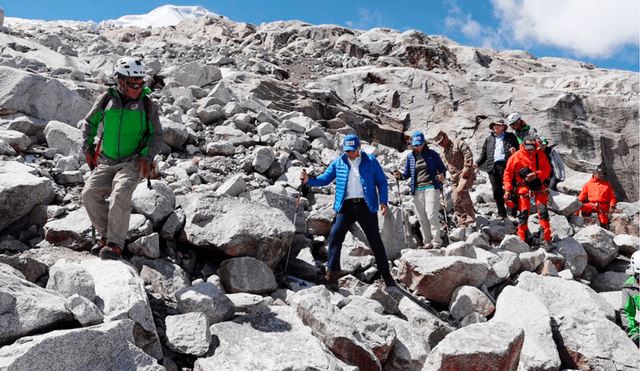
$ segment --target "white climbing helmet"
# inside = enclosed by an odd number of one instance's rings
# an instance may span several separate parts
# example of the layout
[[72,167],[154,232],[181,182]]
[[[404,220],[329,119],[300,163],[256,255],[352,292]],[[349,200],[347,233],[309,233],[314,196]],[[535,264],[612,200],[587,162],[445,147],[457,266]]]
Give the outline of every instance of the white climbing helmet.
[[137,77],[142,78],[146,77],[146,69],[143,63],[138,59],[130,57],[125,57],[118,59],[114,67],[114,76],[119,77]]
[[507,118],[510,124],[510,126],[513,126],[514,123],[520,120],[521,120],[521,116],[516,112],[509,114],[508,118]]
[[640,251],[637,251],[633,253],[631,257],[630,265],[634,272],[634,274],[636,274],[640,273]]

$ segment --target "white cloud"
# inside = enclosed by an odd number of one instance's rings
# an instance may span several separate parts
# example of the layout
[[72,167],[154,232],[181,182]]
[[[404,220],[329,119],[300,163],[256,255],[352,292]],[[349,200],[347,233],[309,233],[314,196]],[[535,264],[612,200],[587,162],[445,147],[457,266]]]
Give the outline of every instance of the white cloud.
[[372,28],[379,27],[382,23],[382,17],[377,10],[373,11],[367,10],[369,9],[360,8],[359,11],[360,18],[356,21],[345,21],[346,26],[350,28],[366,30]]
[[502,21],[498,33],[510,43],[516,42],[523,45],[542,44],[570,50],[579,57],[611,58],[618,48],[628,44],[638,45],[640,38],[640,2],[636,0],[491,0],[495,8],[495,15]]
[[449,15],[445,18],[445,27],[451,29],[461,32],[464,36],[474,41],[478,44],[485,48],[497,48],[501,43],[499,35],[492,28],[483,26],[483,25],[473,19],[472,13],[464,14],[457,4],[456,0],[445,0],[444,3],[449,7],[448,11]]

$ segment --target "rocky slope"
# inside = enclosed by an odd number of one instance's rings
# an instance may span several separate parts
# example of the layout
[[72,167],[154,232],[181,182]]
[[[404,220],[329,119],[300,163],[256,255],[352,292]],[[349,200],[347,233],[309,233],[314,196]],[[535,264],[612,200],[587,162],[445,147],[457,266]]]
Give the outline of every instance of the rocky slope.
[[[279,370],[401,370],[479,369],[530,370],[590,369],[635,370],[638,366],[637,349],[620,327],[620,286],[627,276],[628,257],[638,249],[638,73],[600,69],[576,61],[534,57],[520,51],[497,51],[465,47],[439,36],[382,29],[364,32],[331,25],[277,22],[256,26],[211,15],[160,28],[121,28],[78,22],[11,23],[0,29],[0,345],[0,369]],[[479,216],[474,228],[452,229],[450,246],[437,250],[421,250],[407,184],[396,188],[389,172],[402,164],[406,135],[417,129],[432,134],[441,129],[467,140],[477,156],[491,119],[516,111],[556,145],[570,171],[552,202],[553,252],[520,243],[511,221],[497,222],[486,175],[481,170],[472,194]],[[121,55],[141,56],[152,74],[153,97],[162,107],[166,147],[157,160],[160,179],[137,187],[124,261],[102,261],[85,252],[92,243],[91,228],[79,195],[89,171],[79,152],[81,137],[77,124],[98,94],[106,89],[114,61]],[[361,230],[354,228],[343,245],[341,291],[336,294],[317,284],[326,260],[326,240],[332,218],[333,186],[303,190],[302,207],[296,208],[300,170],[320,172],[339,154],[344,134],[357,132],[390,175],[391,214],[378,219],[399,289],[386,290],[377,278],[374,261]],[[575,195],[599,162],[605,163],[620,202],[609,231],[572,216],[579,206]],[[540,229],[535,214],[528,223],[535,234]],[[403,217],[410,230],[405,245]]]

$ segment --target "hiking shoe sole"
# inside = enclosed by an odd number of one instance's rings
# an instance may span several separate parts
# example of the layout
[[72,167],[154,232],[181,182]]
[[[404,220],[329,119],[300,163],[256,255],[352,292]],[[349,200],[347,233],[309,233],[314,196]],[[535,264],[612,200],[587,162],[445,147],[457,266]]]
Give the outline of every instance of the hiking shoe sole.
[[112,259],[116,260],[121,258],[122,249],[118,247],[108,245],[103,248],[100,251],[98,256],[101,258],[108,259]]

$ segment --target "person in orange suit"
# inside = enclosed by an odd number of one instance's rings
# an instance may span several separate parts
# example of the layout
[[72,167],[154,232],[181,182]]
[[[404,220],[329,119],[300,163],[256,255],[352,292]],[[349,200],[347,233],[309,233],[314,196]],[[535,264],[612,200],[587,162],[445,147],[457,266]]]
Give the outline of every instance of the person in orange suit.
[[592,212],[597,212],[601,227],[608,229],[609,225],[609,213],[616,207],[616,198],[612,187],[605,179],[606,175],[606,171],[603,165],[599,165],[594,172],[591,178],[583,187],[578,197],[583,204],[579,212],[582,212],[582,217],[590,217]]
[[551,250],[551,234],[548,209],[547,207],[548,201],[546,190],[543,181],[549,177],[551,172],[551,167],[544,152],[539,150],[537,141],[532,136],[527,136],[516,153],[508,159],[503,178],[503,184],[505,191],[505,199],[509,199],[513,191],[517,197],[518,217],[518,236],[524,241],[530,240],[530,235],[527,224],[531,206],[531,197],[534,198],[538,211],[540,225],[544,232],[544,241],[542,246],[547,251]]

